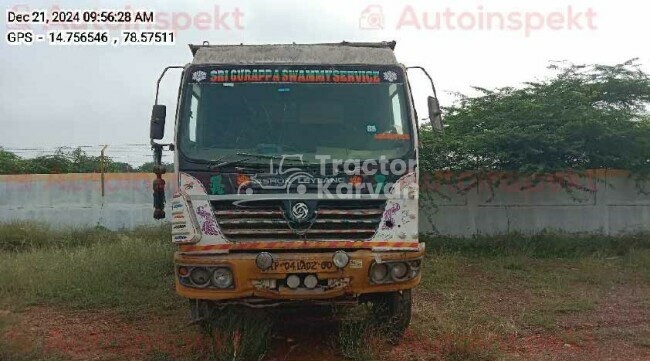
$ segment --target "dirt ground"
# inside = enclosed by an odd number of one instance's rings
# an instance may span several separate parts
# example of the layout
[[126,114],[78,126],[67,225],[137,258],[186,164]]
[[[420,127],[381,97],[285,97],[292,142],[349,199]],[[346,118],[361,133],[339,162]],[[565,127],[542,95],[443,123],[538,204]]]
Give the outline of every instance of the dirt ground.
[[[378,359],[418,361],[423,360],[490,360],[495,358],[504,360],[639,361],[650,360],[650,317],[645,296],[648,290],[644,288],[613,287],[594,309],[578,313],[569,313],[556,320],[556,328],[551,331],[541,329],[511,336],[489,335],[465,342],[460,349],[454,337],[430,339],[410,329],[398,346],[379,345]],[[60,355],[62,359],[81,360],[174,360],[209,350],[210,342],[195,326],[187,326],[187,312],[180,310],[158,315],[125,316],[113,311],[78,311],[48,307],[32,307],[20,312],[0,311],[0,316],[5,324],[1,337],[4,342],[20,349],[28,350],[37,345],[44,355]],[[308,317],[294,317],[276,325],[272,338],[270,350],[264,359],[276,361],[307,360],[344,360],[335,347],[335,322],[319,322]],[[415,316],[423,307],[438,307],[435,296],[423,292],[415,294],[414,307]],[[522,300],[514,297],[507,299],[496,299],[491,307],[498,313],[504,313]],[[499,349],[499,356],[482,356],[485,349]]]

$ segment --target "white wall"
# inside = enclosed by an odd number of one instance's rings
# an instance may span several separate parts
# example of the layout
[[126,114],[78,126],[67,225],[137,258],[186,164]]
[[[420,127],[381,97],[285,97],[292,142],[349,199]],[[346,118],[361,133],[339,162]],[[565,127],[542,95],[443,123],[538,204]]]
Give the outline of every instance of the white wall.
[[[617,170],[588,171],[585,176],[561,174],[560,177],[574,184],[573,191],[569,192],[556,183],[544,182],[534,185],[529,178],[513,181],[504,180],[495,182],[503,174],[495,174],[487,181],[476,182],[476,177],[469,175],[463,181],[453,180],[440,181],[421,186],[420,203],[420,232],[457,236],[469,236],[477,234],[503,234],[513,232],[528,234],[538,233],[544,230],[552,230],[568,232],[586,232],[613,235],[643,231],[650,231],[650,182],[636,184],[636,180],[626,172]],[[589,191],[579,190],[575,187],[583,187]]]
[[[153,211],[152,181],[156,177],[152,174],[138,173],[111,173],[105,175],[104,189],[105,195],[101,197],[101,174],[11,175],[0,175],[0,221],[21,220],[34,220],[48,223],[57,226],[67,226],[84,227],[101,225],[111,229],[130,228],[140,225],[152,225],[157,223],[152,217]],[[166,197],[168,207],[172,192],[173,174],[164,175],[166,182]]]
[[[513,183],[503,180],[495,187],[490,187],[487,181],[475,182],[475,176],[469,175],[467,180],[455,181],[440,172],[436,178],[448,178],[443,182],[426,182],[427,177],[423,177],[420,199],[420,232],[457,236],[469,236],[477,234],[501,234],[510,232],[535,233],[545,230],[556,230],[570,232],[589,232],[614,235],[642,231],[650,231],[650,194],[640,192],[641,188],[650,193],[650,182],[637,186],[634,179],[625,172],[614,170],[589,172],[586,177],[570,176],[566,178],[592,191],[586,192],[577,190],[570,194],[557,184],[544,182],[523,191],[520,187],[532,184],[527,180],[518,180]],[[99,174],[27,175],[0,175],[0,222],[14,220],[36,220],[59,226],[76,226],[83,227],[101,225],[112,229],[129,228],[141,225],[156,224],[152,217],[152,188],[153,174],[125,173],[105,175],[105,197],[101,196],[101,178]],[[171,198],[174,175],[166,175],[168,205]],[[491,177],[493,184],[501,176],[497,174]],[[459,188],[468,188],[463,192],[457,192]]]

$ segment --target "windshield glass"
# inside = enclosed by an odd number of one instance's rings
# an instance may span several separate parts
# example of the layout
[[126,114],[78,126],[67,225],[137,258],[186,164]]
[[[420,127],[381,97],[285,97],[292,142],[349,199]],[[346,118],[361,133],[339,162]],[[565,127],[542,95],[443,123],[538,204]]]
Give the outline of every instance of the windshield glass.
[[[182,155],[195,160],[208,161],[244,158],[240,153],[259,155],[301,155],[304,162],[319,162],[318,156],[329,156],[334,159],[378,159],[382,156],[391,159],[404,157],[412,147],[411,131],[404,84],[382,82],[369,84],[355,83],[336,84],[324,83],[263,82],[219,83],[205,82],[187,84],[185,92],[178,141]],[[253,158],[247,162],[269,163],[265,159]]]

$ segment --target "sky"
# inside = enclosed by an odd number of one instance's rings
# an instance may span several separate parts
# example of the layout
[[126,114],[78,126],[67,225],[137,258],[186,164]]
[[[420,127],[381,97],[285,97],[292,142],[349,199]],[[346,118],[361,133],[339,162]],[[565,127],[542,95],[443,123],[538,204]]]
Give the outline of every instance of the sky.
[[[108,144],[107,153],[118,160],[140,163],[146,160],[150,112],[154,100],[156,80],[166,65],[185,65],[192,60],[188,43],[234,44],[295,43],[397,40],[397,60],[408,66],[418,65],[427,68],[434,80],[443,106],[453,104],[457,93],[474,94],[471,87],[521,86],[524,82],[549,76],[548,61],[564,60],[576,63],[616,64],[638,57],[646,72],[650,72],[650,49],[648,45],[650,2],[635,0],[436,0],[385,1],[325,0],[210,1],[206,0],[132,1],[2,0],[6,10],[63,9],[134,9],[155,11],[159,20],[154,27],[176,31],[176,44],[165,46],[56,46],[40,43],[29,45],[10,45],[5,41],[0,42],[0,145],[23,156],[31,156],[63,146],[85,146],[90,153],[98,153],[101,144]],[[161,103],[168,105],[168,125],[173,121],[180,72],[170,72],[161,84]],[[414,97],[420,114],[426,114],[426,97],[432,93],[423,75],[413,74]],[[16,27],[3,21],[3,37]],[[33,33],[46,33],[44,26],[32,24]],[[172,133],[168,126],[166,139],[171,141]],[[121,28],[111,32],[117,35]]]

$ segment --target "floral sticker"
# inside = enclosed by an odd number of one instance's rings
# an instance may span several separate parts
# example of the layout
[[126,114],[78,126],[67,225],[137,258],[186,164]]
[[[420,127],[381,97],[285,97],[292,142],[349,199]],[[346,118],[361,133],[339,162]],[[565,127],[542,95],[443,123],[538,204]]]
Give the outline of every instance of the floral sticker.
[[207,73],[204,71],[198,70],[200,71],[195,71],[192,75],[192,80],[193,80],[197,82],[201,82],[207,78]]
[[393,82],[397,80],[397,74],[393,71],[387,71],[383,73],[383,76],[384,80],[391,82]]
[[394,216],[400,209],[400,204],[396,203],[393,204],[393,205],[384,212],[384,220],[382,228],[384,230],[388,229],[392,229],[395,225]]
[[216,221],[214,219],[212,214],[205,209],[207,206],[204,205],[197,208],[197,214],[202,218],[201,226],[201,230],[204,234],[209,235],[219,235],[220,233],[217,227]]

